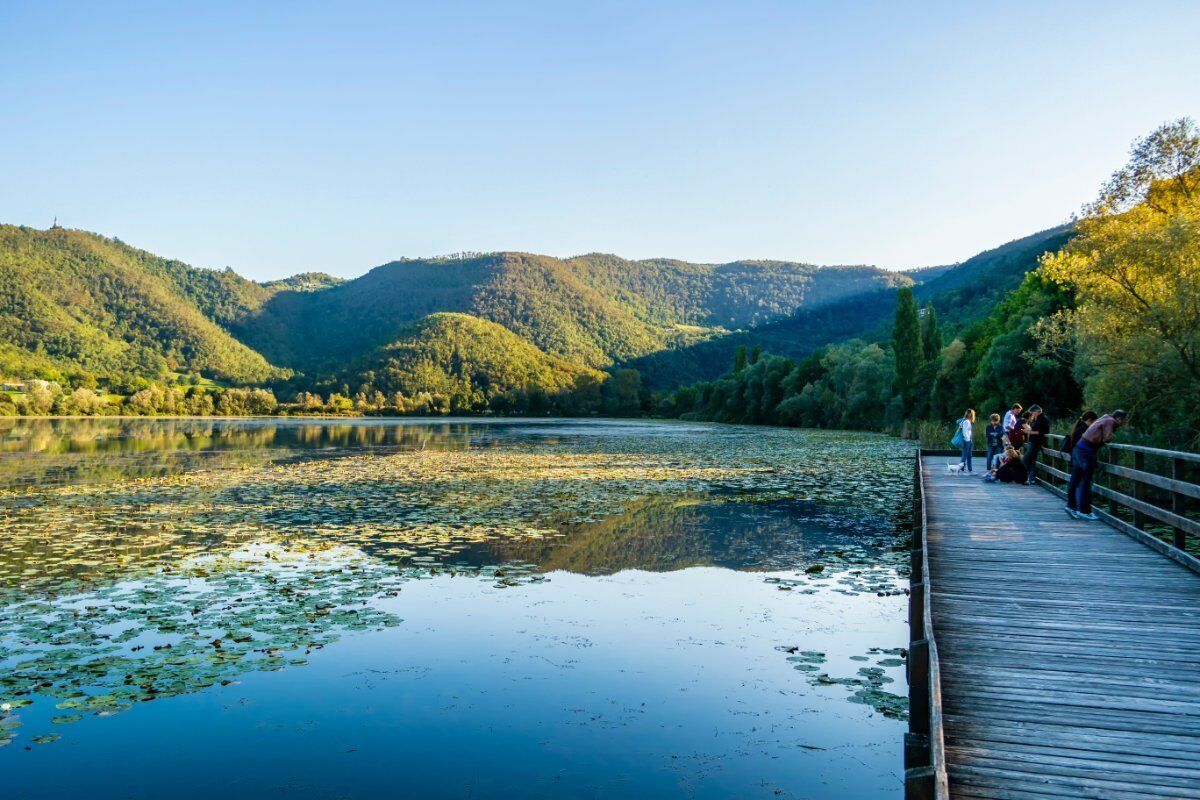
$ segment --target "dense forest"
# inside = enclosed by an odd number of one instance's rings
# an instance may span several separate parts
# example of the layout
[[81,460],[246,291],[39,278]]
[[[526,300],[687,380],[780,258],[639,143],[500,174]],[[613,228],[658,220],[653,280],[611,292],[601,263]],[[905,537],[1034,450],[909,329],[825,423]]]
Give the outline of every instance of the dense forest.
[[1200,198],[1200,134],[1187,119],[1163,126],[1135,144],[1129,160],[1073,222],[1018,239],[954,265],[893,272],[862,266],[825,267],[767,260],[702,265],[664,259],[631,261],[600,253],[562,259],[523,253],[474,254],[387,263],[352,281],[309,272],[282,281],[254,282],[231,271],[199,269],[84,231],[0,226],[0,414],[506,413],[529,414],[649,414],[735,422],[866,429],[916,435],[924,424],[956,419],[968,405],[987,413],[1017,401],[1039,403],[1059,419],[1086,407],[1132,409],[1138,436],[1173,444],[1197,443],[1200,426],[1188,413],[1200,398]]
[[[858,301],[860,310],[873,309],[875,318],[887,299],[892,318],[886,334],[834,342],[797,359],[765,351],[759,331],[749,332],[735,347],[729,372],[714,380],[697,382],[670,393],[661,403],[660,413],[692,419],[879,430],[915,435],[923,422],[934,421],[936,431],[971,407],[983,414],[1002,411],[1015,402],[1042,404],[1053,418],[1071,417],[1085,407],[1104,412],[1121,406],[1131,411],[1136,435],[1151,441],[1193,447],[1200,443],[1200,419],[1192,412],[1200,401],[1200,131],[1187,119],[1163,126],[1134,145],[1129,163],[1117,172],[1069,230],[1051,231],[1027,244],[1043,251],[1017,286],[994,303],[981,288],[1003,286],[996,274],[979,286],[949,269],[924,285]],[[1004,260],[1017,269],[1032,252],[1027,245],[1014,242]],[[928,289],[953,276],[950,297]],[[989,313],[973,321],[974,312],[991,304]],[[804,314],[775,325],[794,325]]]

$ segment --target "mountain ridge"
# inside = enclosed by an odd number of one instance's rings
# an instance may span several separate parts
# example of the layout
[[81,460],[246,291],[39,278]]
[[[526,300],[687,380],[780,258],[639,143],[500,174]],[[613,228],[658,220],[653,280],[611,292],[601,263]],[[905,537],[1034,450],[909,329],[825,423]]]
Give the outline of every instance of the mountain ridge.
[[[920,298],[932,300],[948,323],[974,315],[1014,284],[1067,229],[1063,225],[986,251],[957,265],[896,272],[863,265],[820,266],[799,262],[751,259],[720,263],[695,263],[665,258],[630,260],[611,254],[589,253],[564,259],[514,251],[386,262],[348,281],[312,271],[276,281],[252,281],[231,270],[198,268],[86,231],[0,226],[0,372],[7,377],[54,377],[69,382],[128,384],[132,375],[158,380],[189,372],[236,384],[282,386],[288,391],[338,384],[356,391],[392,391],[394,385],[415,386],[411,368],[404,380],[377,381],[381,368],[404,373],[416,353],[431,365],[431,382],[446,386],[464,375],[487,391],[494,384],[509,391],[524,381],[540,391],[559,391],[574,378],[620,368],[638,368],[650,388],[666,388],[720,374],[741,343],[796,357],[833,341],[883,332],[896,288],[912,285]],[[520,380],[480,351],[489,347],[511,352],[525,366]],[[458,340],[470,356],[433,346],[429,338],[439,332]]]

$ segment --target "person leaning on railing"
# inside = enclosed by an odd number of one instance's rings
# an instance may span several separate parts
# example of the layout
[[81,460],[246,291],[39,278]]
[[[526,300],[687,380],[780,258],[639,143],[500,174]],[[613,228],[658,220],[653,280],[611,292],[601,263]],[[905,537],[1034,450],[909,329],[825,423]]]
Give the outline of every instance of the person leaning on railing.
[[1113,440],[1116,430],[1128,422],[1128,414],[1122,410],[1116,410],[1099,418],[1086,429],[1075,445],[1071,455],[1071,476],[1067,492],[1067,513],[1077,519],[1095,520],[1099,518],[1092,512],[1092,485],[1097,464],[1099,451]]
[[1076,422],[1071,433],[1064,441],[1061,452],[1065,453],[1069,460],[1072,452],[1075,445],[1090,426],[1099,417],[1094,411],[1085,411]]

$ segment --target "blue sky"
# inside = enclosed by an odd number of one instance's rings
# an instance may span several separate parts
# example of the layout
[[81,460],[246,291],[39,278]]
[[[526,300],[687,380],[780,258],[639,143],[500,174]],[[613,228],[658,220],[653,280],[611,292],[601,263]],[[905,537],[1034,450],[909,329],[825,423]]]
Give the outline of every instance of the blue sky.
[[1124,160],[1131,140],[1166,120],[1200,113],[1200,48],[1195,47],[1200,3],[1056,3],[544,2],[78,4],[7,1],[0,16],[0,221],[48,228],[51,221],[112,235],[156,253],[265,279],[313,269],[350,277],[391,259],[472,250],[525,250],[563,256],[592,251],[704,261],[762,258],[904,267],[946,263],[1067,219]]

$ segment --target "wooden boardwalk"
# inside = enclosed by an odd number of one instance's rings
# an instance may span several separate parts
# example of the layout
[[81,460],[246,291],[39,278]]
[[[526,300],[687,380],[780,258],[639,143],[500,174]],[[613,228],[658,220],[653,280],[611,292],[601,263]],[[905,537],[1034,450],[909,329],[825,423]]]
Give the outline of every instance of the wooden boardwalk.
[[925,456],[923,467],[932,622],[940,665],[946,768],[954,800],[1097,798],[1200,798],[1200,575],[1101,522],[1076,521],[1065,515],[1063,501],[1044,488],[988,484],[977,478],[946,474],[946,457]]

